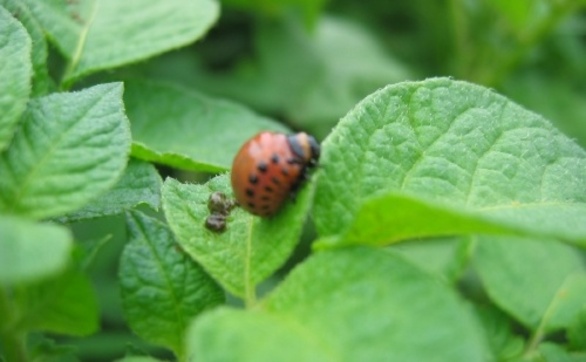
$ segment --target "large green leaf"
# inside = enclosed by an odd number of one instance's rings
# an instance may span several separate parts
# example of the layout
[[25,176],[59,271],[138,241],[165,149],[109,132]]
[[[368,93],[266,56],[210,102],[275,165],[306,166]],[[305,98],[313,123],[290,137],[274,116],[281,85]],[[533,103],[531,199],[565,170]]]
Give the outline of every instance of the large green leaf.
[[345,117],[322,145],[323,152],[318,173],[314,214],[317,230],[323,237],[342,236],[341,241],[381,244],[416,237],[464,233],[530,233],[555,237],[585,244],[586,238],[586,152],[558,131],[546,120],[485,88],[463,82],[440,78],[389,86],[364,99]]
[[184,333],[191,319],[203,311],[221,303],[225,297],[223,291],[192,259],[179,249],[169,229],[163,223],[138,212],[127,213],[127,222],[130,234],[130,241],[125,247],[120,263],[120,279],[124,309],[129,323],[134,332],[151,342],[163,345],[173,350],[180,360],[184,360]]
[[463,302],[446,286],[391,252],[362,247],[323,252],[313,256],[294,270],[282,284],[269,296],[261,309],[246,311],[222,309],[201,316],[194,324],[188,336],[188,351],[200,361],[450,361],[486,361],[489,353],[475,320]]
[[78,336],[91,334],[98,329],[99,321],[99,313],[97,299],[89,278],[76,266],[71,265],[65,272],[50,279],[16,288],[14,295],[15,306],[18,311],[16,325],[19,331],[45,331]]
[[10,216],[2,215],[0,219],[0,284],[15,284],[39,279],[56,273],[64,269],[69,259],[72,242],[72,236],[68,230],[59,226],[46,224],[40,224]]
[[263,130],[286,131],[286,128],[275,122],[254,113],[242,106],[226,101],[213,99],[185,89],[157,83],[132,81],[126,83],[125,102],[131,123],[133,139],[133,155],[140,158],[184,169],[213,172],[228,170],[231,166],[233,157],[244,142],[258,132]]
[[28,33],[32,41],[32,51],[31,56],[33,72],[33,77],[32,90],[34,95],[41,95],[46,93],[53,84],[49,76],[47,66],[48,49],[43,30],[38,22],[34,17],[26,4],[20,0],[0,0],[0,5],[4,6],[9,11],[22,22]]
[[203,36],[218,17],[219,7],[215,0],[171,0],[163,2],[152,0],[140,0],[122,1],[112,0],[90,1],[85,0],[70,2],[58,0],[37,1],[33,0],[26,0],[33,12],[61,51],[70,61],[65,77],[69,80],[89,73],[138,61],[193,42]]
[[255,63],[245,57],[231,74],[222,73],[216,74],[203,73],[199,86],[212,92],[245,102],[265,111],[285,113],[289,120],[320,138],[325,137],[340,118],[365,96],[387,84],[408,79],[410,75],[406,68],[388,54],[380,43],[361,24],[331,16],[319,18],[314,30],[309,32],[293,18],[276,21],[261,22],[255,34]]
[[131,158],[120,180],[109,190],[81,209],[67,215],[59,220],[68,222],[72,221],[119,214],[127,210],[129,210],[141,204],[147,205],[153,209],[158,210],[160,203],[160,190],[162,183],[160,175],[152,164]]
[[130,133],[122,102],[122,86],[119,82],[91,87],[79,92],[54,94],[31,101],[23,117],[23,121],[9,149],[0,158],[0,210],[36,218],[58,216],[77,209],[107,190],[118,180],[124,170],[130,148]]
[[536,241],[525,239],[479,237],[474,258],[474,264],[489,295],[494,302],[532,330],[549,331],[568,327],[577,316],[582,307],[586,304],[586,265],[581,255],[572,247],[558,242]]
[[6,147],[12,138],[21,115],[25,109],[31,89],[32,66],[31,61],[31,40],[25,28],[7,10],[0,6],[0,86],[2,89],[0,99],[0,152]]
[[276,215],[270,218],[262,218],[252,215],[238,207],[232,210],[226,221],[226,232],[220,233],[209,230],[203,225],[210,212],[208,208],[208,200],[212,192],[219,191],[232,198],[232,193],[228,177],[224,174],[213,179],[204,185],[196,185],[182,184],[172,179],[167,179],[164,183],[162,194],[163,208],[169,224],[182,248],[197,261],[226,289],[251,304],[255,301],[255,286],[273,273],[287,260],[299,239],[304,221],[308,211],[313,190],[312,185],[307,185],[297,197],[294,203],[289,203]]

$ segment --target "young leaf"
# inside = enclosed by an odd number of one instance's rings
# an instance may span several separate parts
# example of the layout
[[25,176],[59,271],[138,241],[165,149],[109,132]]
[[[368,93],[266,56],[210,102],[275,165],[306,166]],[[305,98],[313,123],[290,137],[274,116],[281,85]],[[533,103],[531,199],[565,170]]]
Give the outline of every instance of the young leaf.
[[[436,206],[449,206],[456,215],[463,213],[467,224],[480,227],[467,233],[484,232],[483,228],[523,229],[586,244],[586,190],[583,186],[586,182],[586,152],[551,126],[549,122],[485,88],[463,82],[440,78],[389,86],[366,98],[344,117],[322,146],[321,167],[317,174],[316,196],[314,212],[316,227],[321,236],[337,235],[358,216],[361,207],[368,198],[389,194],[402,195],[424,205],[434,212],[411,215],[410,223],[424,225],[439,216],[435,210]],[[393,235],[394,230],[402,230],[400,225],[391,225],[383,220],[389,240],[405,239],[418,236],[416,228],[407,233]],[[432,230],[439,235],[454,232],[451,222],[443,222],[444,230]],[[390,202],[381,204],[383,215],[394,205]],[[491,219],[488,226],[483,215]],[[398,207],[395,213],[400,216],[401,211]],[[362,225],[353,225],[355,231]],[[365,230],[373,225],[363,225]]]
[[49,76],[47,65],[48,49],[44,34],[40,25],[34,17],[25,3],[20,0],[0,0],[0,5],[4,6],[9,11],[24,25],[32,41],[32,51],[31,56],[33,73],[32,92],[35,95],[41,95],[46,94],[49,88],[53,86],[53,83]]
[[479,237],[474,258],[474,264],[487,291],[492,300],[526,326],[534,331],[538,329],[544,332],[567,327],[577,315],[581,307],[586,304],[586,268],[579,253],[573,247],[557,242],[523,239],[488,237]]
[[289,203],[276,215],[270,218],[261,218],[250,214],[238,207],[234,208],[226,220],[226,232],[220,233],[208,230],[204,225],[210,212],[207,207],[210,194],[216,191],[222,192],[232,199],[232,193],[227,173],[213,179],[204,185],[186,185],[172,179],[165,180],[162,193],[163,207],[168,222],[182,248],[193,258],[199,262],[222,286],[235,295],[245,298],[246,303],[254,303],[256,285],[274,273],[289,257],[298,241],[310,204],[313,189],[311,184],[306,185],[294,201]]
[[488,350],[475,320],[467,308],[449,288],[394,254],[381,250],[359,247],[317,253],[302,264],[267,298],[262,310],[240,311],[225,309],[202,315],[192,326],[188,335],[188,355],[202,362],[216,360],[262,361],[383,361],[486,361]]
[[58,219],[66,222],[118,214],[131,209],[141,204],[145,204],[156,210],[160,207],[160,190],[162,183],[161,177],[153,165],[136,159],[130,159],[128,164],[120,180],[108,191],[81,209]]
[[226,101],[216,100],[185,89],[155,83],[134,81],[126,83],[125,103],[131,123],[133,139],[133,155],[140,158],[184,169],[211,172],[225,171],[231,167],[232,160],[241,145],[249,138],[261,130],[270,130],[286,132],[286,128],[277,123],[256,114],[242,106]]
[[122,85],[114,83],[95,86],[79,92],[58,94],[54,94],[31,101],[24,115],[22,124],[15,136],[12,145],[0,158],[0,210],[35,218],[45,218],[60,215],[77,209],[107,190],[119,179],[125,167],[130,146],[130,135],[128,122],[124,113],[122,101]]
[[171,233],[163,223],[138,212],[128,212],[127,221],[130,237],[130,241],[125,248],[120,263],[120,280],[125,313],[132,330],[146,340],[170,348],[182,361],[185,330],[191,319],[203,311],[219,304],[224,300],[224,293],[199,266],[179,249]]
[[20,319],[17,325],[19,330],[26,331],[44,331],[77,336],[89,335],[98,329],[99,314],[97,300],[89,278],[75,266],[71,266],[63,273],[48,280],[16,288],[15,293],[15,303],[18,309]]
[[69,81],[90,73],[138,61],[193,42],[201,37],[216,20],[219,12],[218,4],[213,0],[170,0],[163,3],[155,0],[134,0],[130,1],[104,0],[98,2],[50,0],[46,1],[26,0],[32,11],[61,51],[71,61],[64,77]]
[[5,215],[0,217],[0,284],[13,284],[32,281],[55,274],[65,268],[69,259],[72,243],[72,236],[68,230],[57,225],[41,224]]
[[0,152],[10,143],[21,115],[25,109],[31,90],[32,64],[31,63],[31,40],[25,28],[7,10],[0,6],[0,84],[2,88],[2,95],[0,98]]

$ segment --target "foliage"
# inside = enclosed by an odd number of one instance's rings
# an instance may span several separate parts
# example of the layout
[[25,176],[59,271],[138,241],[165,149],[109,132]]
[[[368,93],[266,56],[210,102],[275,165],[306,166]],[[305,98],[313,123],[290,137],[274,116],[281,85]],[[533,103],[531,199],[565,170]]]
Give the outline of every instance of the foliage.
[[[579,361],[586,357],[586,150],[585,104],[586,57],[584,2],[568,0],[371,2],[287,0],[273,1],[155,0],[0,0],[0,361],[74,361],[78,360],[177,361]],[[260,130],[290,132],[295,128],[323,139],[320,164],[296,196],[275,217],[258,218],[237,207],[226,216],[226,231],[216,232],[205,228],[210,193],[220,191],[232,198],[229,170],[240,145]]]

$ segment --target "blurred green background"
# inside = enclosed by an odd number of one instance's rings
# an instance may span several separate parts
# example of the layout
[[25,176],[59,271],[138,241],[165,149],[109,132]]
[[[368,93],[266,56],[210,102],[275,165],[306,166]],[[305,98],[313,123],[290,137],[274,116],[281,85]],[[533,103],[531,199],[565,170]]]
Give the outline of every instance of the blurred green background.
[[[114,72],[91,77],[90,82],[141,77],[178,83],[201,92],[242,103],[263,114],[283,122],[295,129],[303,129],[323,139],[343,116],[362,98],[389,83],[439,76],[448,76],[488,86],[549,119],[560,129],[582,146],[586,146],[586,0],[414,0],[410,1],[292,0],[229,0],[222,2],[222,13],[218,22],[204,39],[196,44]],[[77,347],[78,359],[85,361],[107,361],[122,357],[126,351],[141,351],[170,359],[171,355],[147,345],[132,335],[123,319],[116,274],[119,256],[126,239],[123,216],[75,224],[76,240],[90,242],[110,236],[90,269],[102,309],[101,332],[87,338],[57,340]],[[300,245],[296,258],[307,253],[312,233],[308,232],[305,242]],[[163,176],[173,171],[162,169]]]

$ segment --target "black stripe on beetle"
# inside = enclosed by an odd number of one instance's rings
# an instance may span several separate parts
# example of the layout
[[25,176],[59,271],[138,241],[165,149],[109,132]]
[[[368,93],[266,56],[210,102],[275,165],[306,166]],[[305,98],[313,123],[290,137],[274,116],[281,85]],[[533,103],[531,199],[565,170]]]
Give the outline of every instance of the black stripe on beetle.
[[297,156],[302,159],[305,157],[303,148],[299,142],[299,137],[296,135],[292,135],[287,137],[288,142],[292,152]]

